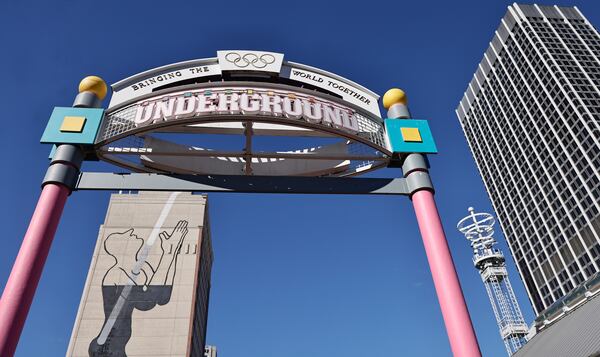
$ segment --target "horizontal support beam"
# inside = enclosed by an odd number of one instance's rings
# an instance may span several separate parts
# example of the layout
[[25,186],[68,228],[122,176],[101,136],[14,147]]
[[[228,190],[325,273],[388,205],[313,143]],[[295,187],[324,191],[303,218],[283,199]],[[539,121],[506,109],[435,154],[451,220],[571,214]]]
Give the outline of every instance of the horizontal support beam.
[[[111,147],[108,149],[102,149],[97,151],[104,155],[137,155],[160,156],[210,157],[232,157],[239,158],[249,155],[246,151],[231,152],[202,150],[183,150],[177,151],[155,150],[148,148],[120,147]],[[275,152],[271,153],[255,152],[250,151],[250,155],[255,158],[275,158],[300,159],[304,160],[308,159],[317,160],[352,160],[375,161],[385,161],[390,159],[388,157],[380,156],[354,155],[327,155],[317,152],[295,153]]]
[[215,192],[264,193],[326,194],[363,194],[386,195],[409,195],[406,180],[402,178],[353,178],[319,177],[269,176],[213,175],[174,175],[151,173],[136,173],[124,174],[89,172],[82,172],[77,183],[76,190],[124,190],[147,191],[182,191]]

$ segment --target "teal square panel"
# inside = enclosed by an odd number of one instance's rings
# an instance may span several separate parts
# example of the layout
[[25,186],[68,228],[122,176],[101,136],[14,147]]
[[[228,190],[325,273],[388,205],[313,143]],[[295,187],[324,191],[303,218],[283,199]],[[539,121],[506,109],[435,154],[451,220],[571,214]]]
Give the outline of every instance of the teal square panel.
[[42,143],[59,144],[64,143],[88,145],[93,145],[102,121],[104,109],[96,108],[55,107],[40,141]]
[[390,149],[395,153],[421,153],[430,154],[437,153],[437,148],[427,121],[414,119],[385,119],[385,126],[390,145]]

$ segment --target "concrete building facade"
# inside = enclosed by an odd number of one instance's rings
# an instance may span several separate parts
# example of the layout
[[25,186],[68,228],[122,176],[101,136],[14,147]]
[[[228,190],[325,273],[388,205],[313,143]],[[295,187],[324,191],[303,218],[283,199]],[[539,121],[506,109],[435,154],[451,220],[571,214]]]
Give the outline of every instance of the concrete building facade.
[[509,7],[456,111],[466,137],[535,311],[539,314],[599,271],[600,257],[600,34],[577,8],[515,4]]
[[104,224],[100,228],[96,246],[66,356],[203,356],[206,336],[206,328],[211,269],[213,259],[206,196],[177,192],[157,193],[142,192],[135,194],[112,194]]

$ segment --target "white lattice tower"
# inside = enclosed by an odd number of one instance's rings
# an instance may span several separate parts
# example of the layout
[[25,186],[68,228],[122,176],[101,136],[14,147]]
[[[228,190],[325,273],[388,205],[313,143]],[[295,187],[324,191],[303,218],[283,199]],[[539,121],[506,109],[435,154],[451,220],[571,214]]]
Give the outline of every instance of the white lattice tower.
[[526,343],[526,336],[529,331],[523,317],[508,277],[503,253],[493,247],[497,242],[493,237],[495,220],[492,215],[485,213],[475,213],[473,207],[468,207],[469,215],[461,220],[457,225],[458,230],[462,232],[470,242],[474,253],[473,261],[480,274],[493,309],[500,332],[509,356],[513,354]]

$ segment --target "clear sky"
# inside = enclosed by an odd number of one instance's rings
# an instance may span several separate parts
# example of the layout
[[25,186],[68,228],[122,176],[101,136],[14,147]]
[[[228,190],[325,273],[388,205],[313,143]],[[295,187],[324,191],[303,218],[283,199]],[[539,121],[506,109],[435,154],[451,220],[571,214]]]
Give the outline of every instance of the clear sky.
[[[0,222],[2,229],[0,256],[0,288],[4,286],[40,192],[39,186],[46,170],[49,147],[38,143],[53,106],[71,106],[79,81],[88,74],[99,75],[110,83],[153,67],[196,58],[214,57],[218,49],[252,49],[283,52],[286,59],[322,68],[351,79],[382,95],[387,89],[398,86],[407,92],[413,117],[429,120],[441,154],[430,157],[437,200],[460,278],[484,356],[506,356],[483,285],[472,264],[469,244],[455,229],[456,222],[466,214],[468,205],[487,212],[492,210],[454,111],[510,1],[454,1],[336,2],[307,0],[294,2],[268,1],[138,1],[100,2],[82,1],[56,2],[4,1],[0,3],[0,96],[1,114],[0,140],[2,159]],[[209,195],[214,258],[207,343],[218,346],[220,357],[450,356],[450,350],[412,206],[406,197],[227,194]],[[68,202],[17,351],[17,356],[61,356],[66,351],[100,224],[104,221],[109,192],[75,192]],[[600,2],[594,1],[539,1],[543,4],[577,5],[595,25],[600,24]],[[508,261],[512,280],[528,324],[534,317],[513,261]],[[85,170],[111,170],[107,164],[85,163]],[[399,170],[382,170],[373,175],[390,177],[399,175]],[[500,248],[509,253],[502,236],[498,233]]]

